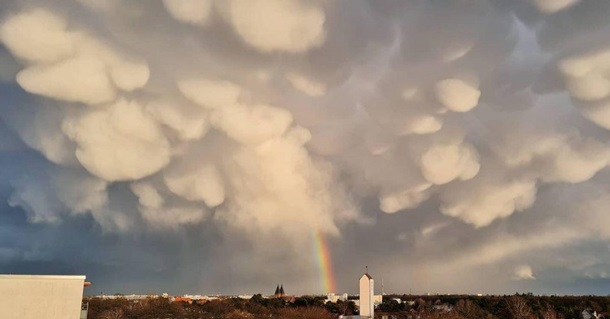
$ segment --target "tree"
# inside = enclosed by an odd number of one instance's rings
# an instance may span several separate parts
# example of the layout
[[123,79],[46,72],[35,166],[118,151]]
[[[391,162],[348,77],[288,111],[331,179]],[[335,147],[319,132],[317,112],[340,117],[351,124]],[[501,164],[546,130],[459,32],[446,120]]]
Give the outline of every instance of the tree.
[[531,309],[524,298],[517,295],[513,295],[505,298],[505,314],[507,318],[522,319],[532,318],[534,317],[532,313]]
[[475,319],[484,318],[491,314],[485,311],[475,303],[470,300],[464,300],[462,299],[457,302],[455,306],[454,311],[458,313],[462,316],[467,319]]
[[123,310],[119,308],[117,308],[113,309],[107,310],[100,314],[99,318],[102,319],[125,319],[124,311]]
[[549,307],[542,309],[539,313],[539,317],[542,319],[558,319],[560,318],[556,311],[553,309]]
[[288,308],[280,309],[277,314],[277,319],[333,319],[336,317],[330,313],[325,309],[321,307],[309,307],[305,308]]
[[386,300],[378,306],[378,309],[383,312],[387,312],[390,313],[394,312],[398,312],[402,310],[401,304],[399,304],[397,300],[389,299],[391,300]]
[[255,318],[254,315],[248,312],[242,310],[238,310],[236,309],[222,316],[223,319],[251,319]]

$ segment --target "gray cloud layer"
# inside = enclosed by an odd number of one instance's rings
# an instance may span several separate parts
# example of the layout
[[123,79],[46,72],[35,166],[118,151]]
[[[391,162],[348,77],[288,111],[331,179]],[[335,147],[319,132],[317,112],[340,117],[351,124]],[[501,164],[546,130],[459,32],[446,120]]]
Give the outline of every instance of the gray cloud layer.
[[520,289],[541,292],[587,292],[584,282],[600,280],[593,293],[604,291],[610,254],[604,210],[610,200],[608,182],[610,111],[610,3],[599,0],[440,1],[292,0],[224,0],[118,1],[78,0],[53,3],[31,0],[5,2],[0,11],[0,134],[2,190],[8,206],[3,209],[5,234],[0,243],[1,267],[12,272],[28,271],[85,272],[100,280],[99,290],[183,290],[226,293],[266,291],[280,280],[298,292],[323,292],[314,249],[314,236],[321,233],[331,245],[340,291],[355,291],[354,279],[365,265],[388,282],[386,291],[509,292]]

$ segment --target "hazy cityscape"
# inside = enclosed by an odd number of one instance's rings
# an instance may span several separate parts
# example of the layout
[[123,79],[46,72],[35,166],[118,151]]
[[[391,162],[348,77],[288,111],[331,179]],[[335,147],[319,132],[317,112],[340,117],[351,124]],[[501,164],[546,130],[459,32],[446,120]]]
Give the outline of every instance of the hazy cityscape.
[[600,319],[610,315],[610,0],[0,0],[0,319],[110,319],[351,318],[404,319],[453,318]]
[[166,293],[159,295],[126,295],[120,294],[91,296],[84,298],[83,309],[87,309],[91,306],[92,311],[88,318],[158,318],[164,316],[175,318],[342,318],[384,318],[388,319],[443,318],[465,319],[470,318],[540,318],[544,319],[557,318],[576,318],[591,319],[606,318],[610,309],[610,296],[535,296],[531,293],[508,295],[475,295],[433,294],[417,295],[374,293],[374,279],[366,272],[359,280],[360,291],[357,295],[329,293],[325,296],[315,295],[298,296],[286,294],[283,285],[277,285],[273,295],[256,294],[252,295],[224,296],[192,295],[172,296]]

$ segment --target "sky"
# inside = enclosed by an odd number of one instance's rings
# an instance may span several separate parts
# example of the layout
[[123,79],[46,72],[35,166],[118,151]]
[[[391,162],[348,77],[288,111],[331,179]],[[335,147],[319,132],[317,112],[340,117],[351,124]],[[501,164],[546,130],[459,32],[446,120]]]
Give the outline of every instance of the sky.
[[282,283],[287,294],[357,293],[357,280],[366,268],[376,281],[376,289],[387,293],[580,294],[610,295],[610,65],[610,1],[603,0],[97,0],[0,0],[0,274],[84,274],[93,284],[85,294],[137,293],[270,294]]

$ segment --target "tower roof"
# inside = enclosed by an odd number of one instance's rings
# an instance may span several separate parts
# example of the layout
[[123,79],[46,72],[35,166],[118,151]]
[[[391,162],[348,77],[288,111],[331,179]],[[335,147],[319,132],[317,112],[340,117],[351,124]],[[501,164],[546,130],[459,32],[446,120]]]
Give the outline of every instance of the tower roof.
[[285,295],[284,289],[282,284],[280,287],[279,293],[283,296],[284,295]]
[[367,271],[363,276],[365,276],[369,279],[373,279],[373,278],[370,274],[369,275]]
[[280,290],[279,283],[276,287],[276,289],[274,293],[274,295],[276,295],[280,294]]

